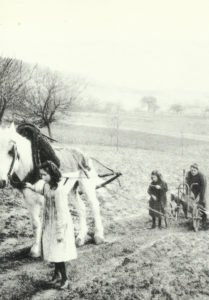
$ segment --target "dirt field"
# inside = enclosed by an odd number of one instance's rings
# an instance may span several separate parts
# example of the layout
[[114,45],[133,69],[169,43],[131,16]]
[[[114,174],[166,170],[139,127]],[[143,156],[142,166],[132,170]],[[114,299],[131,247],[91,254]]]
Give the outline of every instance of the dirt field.
[[[179,223],[171,222],[169,229],[158,229],[150,230],[150,220],[147,209],[148,198],[146,192],[149,181],[150,172],[154,169],[160,169],[169,185],[170,191],[174,191],[181,181],[182,169],[187,168],[192,162],[197,161],[206,175],[209,175],[208,161],[209,157],[209,144],[205,142],[198,143],[194,140],[185,140],[182,148],[182,141],[176,138],[153,135],[142,135],[135,133],[126,137],[130,143],[116,151],[116,149],[103,143],[95,143],[96,137],[102,134],[94,129],[92,143],[78,146],[92,156],[97,158],[113,168],[122,171],[121,186],[116,182],[109,187],[110,191],[100,190],[99,197],[105,230],[106,243],[98,246],[91,243],[78,249],[78,259],[68,264],[68,273],[71,283],[71,288],[67,291],[62,292],[53,288],[48,281],[54,267],[39,260],[28,257],[28,250],[32,242],[33,236],[29,216],[19,192],[7,190],[1,193],[0,212],[0,299],[53,299],[160,299],[209,299],[209,231],[201,231],[194,233],[191,229],[189,223],[183,220]],[[81,126],[76,135],[73,131],[69,138],[82,139],[83,135]],[[90,226],[89,234],[92,234],[92,221],[89,208],[88,211],[88,222]],[[59,137],[62,127],[58,126],[55,135]],[[75,215],[74,220],[77,228],[77,219]],[[129,147],[133,142],[137,147]],[[121,137],[126,133],[121,132]],[[74,211],[72,205],[70,210]]]

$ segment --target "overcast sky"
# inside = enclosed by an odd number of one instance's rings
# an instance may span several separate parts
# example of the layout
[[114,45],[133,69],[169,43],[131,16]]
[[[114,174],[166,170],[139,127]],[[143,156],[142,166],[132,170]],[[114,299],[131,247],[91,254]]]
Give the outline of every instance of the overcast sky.
[[[43,65],[66,72],[79,74],[87,78],[91,83],[96,82],[98,94],[99,92],[98,86],[103,86],[102,91],[110,85],[112,90],[116,89],[120,99],[120,87],[149,93],[156,93],[162,100],[175,101],[181,97],[181,101],[209,101],[209,59],[209,0],[55,0],[22,0],[0,0],[0,55],[16,57],[26,61]],[[159,96],[164,93],[164,98]]]

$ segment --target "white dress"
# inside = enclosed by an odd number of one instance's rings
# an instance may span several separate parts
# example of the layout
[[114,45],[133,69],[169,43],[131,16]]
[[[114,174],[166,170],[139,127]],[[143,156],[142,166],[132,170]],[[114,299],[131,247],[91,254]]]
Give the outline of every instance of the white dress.
[[[68,202],[68,197],[69,187],[63,184],[63,181],[60,182],[56,190],[50,189],[50,186],[42,180],[40,180],[33,186],[33,190],[45,196],[45,206],[43,216],[43,222],[42,245],[42,251],[44,260],[51,262],[63,262],[71,260],[77,258],[77,253],[75,243],[74,228],[71,215],[69,211]],[[57,239],[62,239],[62,242],[58,242]]]

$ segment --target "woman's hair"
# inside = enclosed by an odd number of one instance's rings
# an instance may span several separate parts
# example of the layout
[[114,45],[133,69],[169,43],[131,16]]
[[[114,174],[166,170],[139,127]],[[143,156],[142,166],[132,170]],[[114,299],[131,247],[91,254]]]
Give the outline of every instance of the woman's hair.
[[192,168],[199,170],[198,164],[196,163],[193,164],[189,167]]
[[58,185],[58,181],[59,182],[61,177],[61,173],[57,166],[51,161],[47,161],[42,164],[41,163],[40,169],[43,169],[44,170],[51,176],[50,187],[55,187],[56,189]]
[[163,180],[161,173],[157,170],[155,170],[151,172],[151,176],[156,176],[158,179],[158,181],[162,182]]

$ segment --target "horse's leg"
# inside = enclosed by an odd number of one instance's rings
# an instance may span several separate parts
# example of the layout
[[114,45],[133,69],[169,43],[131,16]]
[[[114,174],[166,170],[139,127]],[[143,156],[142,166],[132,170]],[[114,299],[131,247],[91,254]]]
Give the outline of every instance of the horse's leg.
[[86,208],[84,203],[80,197],[78,191],[76,191],[76,202],[75,200],[77,210],[79,215],[79,231],[78,235],[76,239],[76,244],[77,246],[81,246],[84,245],[87,234],[88,228],[87,229],[86,216]]
[[166,228],[168,228],[167,218],[166,214],[164,217],[165,227]]
[[30,252],[31,256],[36,257],[42,256],[41,255],[41,247],[42,229],[42,219],[40,215],[41,211],[41,205],[38,203],[36,203],[33,208],[31,212],[32,222],[33,226],[33,230],[34,234],[35,242],[31,248]]
[[42,227],[42,221],[43,219],[41,214],[42,210],[43,202],[43,197],[27,189],[23,191],[23,192],[25,199],[26,204],[30,213],[32,222],[34,237],[35,241],[31,248],[30,253],[32,257],[37,257],[41,256],[41,247]]
[[102,222],[100,212],[99,202],[97,198],[96,193],[95,181],[90,178],[88,179],[84,178],[86,179],[81,180],[81,185],[82,189],[90,203],[92,208],[94,218],[95,226],[95,231],[94,235],[95,243],[98,244],[102,243],[104,240],[104,235]]

